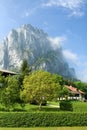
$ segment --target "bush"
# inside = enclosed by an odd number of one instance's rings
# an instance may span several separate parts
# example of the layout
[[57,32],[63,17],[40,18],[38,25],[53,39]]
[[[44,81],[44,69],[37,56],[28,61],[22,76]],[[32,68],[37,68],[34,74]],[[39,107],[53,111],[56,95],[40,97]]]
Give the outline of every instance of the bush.
[[13,111],[16,112],[14,111],[19,112],[24,111],[24,109],[20,108],[15,108],[11,111]]
[[72,102],[68,100],[63,100],[65,101],[60,101],[60,110],[73,111],[73,109]]
[[1,106],[0,107],[0,111],[7,111],[5,107]]
[[54,113],[40,112],[37,113],[33,112],[29,113],[25,112],[2,112],[4,113],[0,113],[0,127],[51,127],[58,126],[56,127],[61,126],[87,126],[87,113],[74,113],[70,112],[66,113],[60,113],[52,112]]

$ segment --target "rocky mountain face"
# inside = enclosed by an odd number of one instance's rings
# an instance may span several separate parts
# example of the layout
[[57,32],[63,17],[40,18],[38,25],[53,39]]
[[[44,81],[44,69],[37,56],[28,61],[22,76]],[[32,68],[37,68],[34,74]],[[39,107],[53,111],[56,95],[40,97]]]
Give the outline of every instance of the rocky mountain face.
[[0,44],[0,68],[5,69],[12,70],[16,69],[19,70],[21,65],[24,58],[27,59],[28,62],[30,66],[32,66],[33,69],[39,69],[41,68],[45,70],[53,73],[57,73],[65,77],[70,78],[75,78],[75,72],[73,68],[69,68],[69,66],[66,61],[63,55],[61,46],[60,45],[55,48],[53,47],[52,42],[47,34],[43,32],[43,30],[35,28],[28,24],[29,25],[24,25],[19,28],[16,30],[11,30],[6,38]]

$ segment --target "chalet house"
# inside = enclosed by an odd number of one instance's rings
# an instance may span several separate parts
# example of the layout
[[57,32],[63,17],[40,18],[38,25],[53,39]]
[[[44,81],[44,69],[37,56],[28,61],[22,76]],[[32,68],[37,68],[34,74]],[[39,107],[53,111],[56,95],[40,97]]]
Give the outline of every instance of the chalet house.
[[83,101],[84,99],[84,95],[86,94],[82,91],[74,87],[70,86],[66,86],[68,85],[64,86],[68,89],[70,97],[69,95],[68,99],[77,100]]

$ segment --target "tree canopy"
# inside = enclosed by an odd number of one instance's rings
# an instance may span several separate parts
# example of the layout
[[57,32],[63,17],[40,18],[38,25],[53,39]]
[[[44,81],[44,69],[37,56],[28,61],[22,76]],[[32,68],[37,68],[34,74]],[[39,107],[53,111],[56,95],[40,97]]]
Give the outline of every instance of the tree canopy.
[[24,75],[30,74],[29,73],[31,70],[29,67],[28,63],[26,59],[24,59],[22,64],[21,67],[21,73]]
[[2,93],[2,98],[1,96],[2,100],[1,98],[3,104],[7,107],[10,108],[10,106],[16,105],[14,104],[18,102],[19,99],[20,101],[20,95],[19,97],[20,93],[20,90],[18,81],[17,76],[9,76],[5,79],[6,81],[5,80],[6,84],[6,85],[3,92]]
[[25,102],[30,102],[31,100],[35,100],[39,103],[40,107],[41,105],[44,99],[45,100],[50,100],[54,99],[58,97],[58,92],[60,89],[61,85],[57,82],[55,82],[54,77],[54,75],[48,72],[42,71],[44,70],[38,70],[40,71],[36,71],[31,74],[32,75],[26,76],[25,77],[23,83],[23,90],[21,92],[21,98],[24,99]]

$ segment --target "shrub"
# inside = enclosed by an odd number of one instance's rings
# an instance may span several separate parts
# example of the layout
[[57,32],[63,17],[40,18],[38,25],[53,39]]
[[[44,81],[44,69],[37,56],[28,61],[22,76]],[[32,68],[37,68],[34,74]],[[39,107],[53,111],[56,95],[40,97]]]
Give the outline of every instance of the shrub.
[[6,108],[1,106],[0,107],[0,111],[6,111]]
[[24,111],[24,109],[20,108],[15,108],[11,111],[13,111],[16,112],[14,111],[19,112]]
[[45,127],[49,126],[47,127],[62,126],[87,126],[87,113],[75,113],[71,112],[65,113],[58,113],[54,112],[50,113],[44,112],[39,112],[37,113],[33,112],[29,113],[25,112],[2,112],[4,113],[0,113],[0,127]]
[[65,101],[60,101],[60,110],[73,111],[73,109],[72,102],[68,100],[63,100]]

